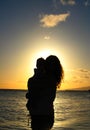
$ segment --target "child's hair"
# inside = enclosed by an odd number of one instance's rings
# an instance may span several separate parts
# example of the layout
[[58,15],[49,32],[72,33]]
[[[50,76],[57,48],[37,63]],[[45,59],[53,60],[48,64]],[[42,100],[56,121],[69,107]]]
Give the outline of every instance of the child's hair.
[[38,58],[37,61],[36,66],[37,68],[41,68],[45,67],[45,62],[44,58],[40,57],[42,58]]

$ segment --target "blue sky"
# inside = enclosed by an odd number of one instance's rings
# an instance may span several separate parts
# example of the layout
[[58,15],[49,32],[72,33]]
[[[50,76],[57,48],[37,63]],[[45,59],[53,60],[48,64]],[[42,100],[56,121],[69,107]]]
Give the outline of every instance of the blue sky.
[[69,89],[78,88],[82,89],[86,87],[90,86],[90,30],[90,1],[88,0],[32,0],[1,0],[0,3],[0,18],[1,16],[0,25],[0,59],[1,63],[0,67],[1,77],[1,88],[25,88],[26,90],[26,85],[28,77],[32,75],[35,64],[36,58],[41,57],[48,56],[48,54],[54,54],[58,56],[64,68],[65,72],[65,79],[62,85],[62,89]]

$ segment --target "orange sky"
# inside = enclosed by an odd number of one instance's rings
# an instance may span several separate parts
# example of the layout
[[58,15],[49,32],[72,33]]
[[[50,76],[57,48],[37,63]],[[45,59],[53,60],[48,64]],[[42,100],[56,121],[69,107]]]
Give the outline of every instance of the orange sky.
[[23,2],[19,1],[10,1],[4,0],[4,2],[2,1],[0,5],[1,13],[1,19],[0,23],[1,27],[0,32],[1,30],[0,49],[0,88],[19,89],[27,89],[27,79],[33,75],[33,70],[35,67],[36,59],[40,57],[46,58],[50,54],[58,56],[61,62],[64,69],[65,76],[61,87],[62,90],[73,89],[90,89],[90,34],[90,4],[87,0],[87,4],[83,1],[77,1],[73,0],[73,3],[68,0],[68,2],[64,1],[64,3],[61,1],[55,1],[51,0],[43,1],[45,0],[33,1],[28,0]]

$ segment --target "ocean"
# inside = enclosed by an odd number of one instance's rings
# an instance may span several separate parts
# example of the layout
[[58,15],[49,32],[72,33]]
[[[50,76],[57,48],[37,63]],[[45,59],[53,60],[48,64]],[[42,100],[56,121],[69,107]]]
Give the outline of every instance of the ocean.
[[[90,92],[88,91],[58,91],[57,94],[54,104],[55,108],[55,121],[52,130],[90,130]],[[28,112],[25,105],[27,100],[25,98],[26,91],[12,90],[0,90],[0,130],[31,130],[30,125],[28,127],[28,116],[27,118]]]

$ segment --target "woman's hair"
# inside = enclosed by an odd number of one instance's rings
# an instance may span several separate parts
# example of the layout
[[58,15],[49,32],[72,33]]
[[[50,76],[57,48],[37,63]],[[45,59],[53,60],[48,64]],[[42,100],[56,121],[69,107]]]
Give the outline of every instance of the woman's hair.
[[46,60],[46,64],[47,72],[51,75],[55,77],[56,81],[56,85],[60,84],[62,79],[63,79],[63,77],[64,73],[63,68],[60,62],[60,61],[57,56],[51,55],[47,57]]

